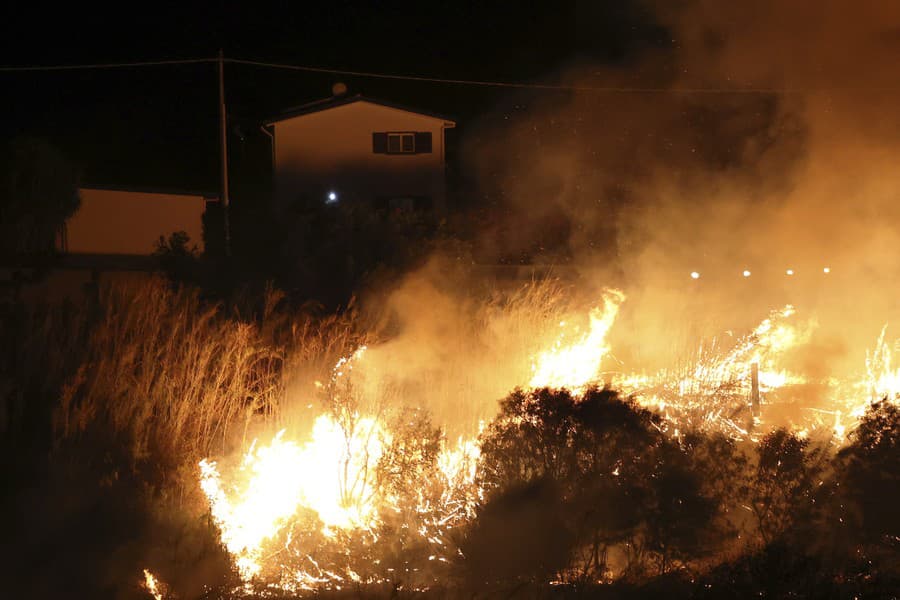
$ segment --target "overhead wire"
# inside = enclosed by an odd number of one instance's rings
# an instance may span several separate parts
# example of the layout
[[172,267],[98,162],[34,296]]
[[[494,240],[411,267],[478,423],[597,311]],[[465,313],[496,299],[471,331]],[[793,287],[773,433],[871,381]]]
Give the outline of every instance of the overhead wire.
[[[234,58],[223,58],[223,62],[231,64],[314,73],[404,81],[482,87],[529,89],[551,91],[575,91],[640,94],[655,93],[678,94],[765,94],[798,92],[790,89],[733,87],[727,88],[612,86],[570,85],[562,84],[464,79],[341,69]],[[65,65],[0,66],[0,73],[70,71],[113,69],[175,65],[214,63],[219,62],[219,58],[193,58],[165,60]]]
[[725,94],[740,93],[760,94],[787,93],[793,91],[787,89],[765,88],[692,88],[662,87],[593,86],[500,81],[459,79],[347,70],[240,59],[225,58],[225,62],[244,65],[309,72],[350,76],[433,83],[476,86],[534,89],[558,91],[589,91],[623,93],[717,93]]
[[108,63],[79,64],[75,65],[56,65],[14,66],[0,66],[0,72],[23,72],[91,70],[155,66],[208,63],[214,62],[218,59],[212,58],[201,58],[197,59],[181,59],[148,61],[130,62]]

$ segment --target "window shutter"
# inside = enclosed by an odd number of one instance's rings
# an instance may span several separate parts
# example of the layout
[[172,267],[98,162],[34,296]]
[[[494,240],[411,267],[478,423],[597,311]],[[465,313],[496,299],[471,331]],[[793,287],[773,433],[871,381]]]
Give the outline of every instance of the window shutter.
[[432,132],[415,132],[415,149],[416,153],[432,153]]
[[383,132],[376,132],[372,134],[373,153],[387,153],[387,134]]

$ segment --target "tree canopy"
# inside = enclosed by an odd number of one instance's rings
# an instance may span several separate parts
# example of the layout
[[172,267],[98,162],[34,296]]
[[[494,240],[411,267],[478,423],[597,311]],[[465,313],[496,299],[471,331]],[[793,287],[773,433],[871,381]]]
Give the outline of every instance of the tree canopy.
[[19,138],[8,144],[3,150],[2,171],[0,175],[0,254],[11,257],[52,254],[57,237],[67,218],[71,217],[79,207],[78,174],[76,169],[63,154],[48,142],[35,138]]

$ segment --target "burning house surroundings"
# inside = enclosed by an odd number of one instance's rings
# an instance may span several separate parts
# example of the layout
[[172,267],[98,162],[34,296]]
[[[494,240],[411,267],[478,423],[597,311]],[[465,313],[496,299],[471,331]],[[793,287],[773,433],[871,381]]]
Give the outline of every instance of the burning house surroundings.
[[[367,377],[393,379],[388,367],[381,367],[378,347],[362,346],[337,362],[320,395],[322,404],[309,432],[289,440],[285,430],[252,441],[245,453],[220,465],[205,458],[199,463],[198,476],[212,516],[246,586],[266,574],[277,588],[293,592],[396,581],[398,570],[414,589],[428,590],[445,566],[466,558],[458,541],[497,487],[480,453],[485,444],[497,443],[495,428],[508,425],[517,431],[546,424],[527,411],[558,389],[572,410],[599,394],[621,394],[621,406],[653,411],[652,428],[679,446],[700,433],[734,446],[751,448],[784,431],[801,445],[813,440],[835,451],[851,443],[851,436],[869,411],[896,405],[899,370],[892,366],[893,347],[884,328],[860,358],[856,372],[843,379],[790,370],[790,355],[807,350],[816,329],[815,321],[800,319],[791,305],[771,311],[753,330],[702,345],[671,368],[653,372],[623,371],[607,340],[626,294],[610,288],[587,316],[562,315],[557,331],[547,323],[533,334],[539,343],[519,370],[524,379],[497,385],[522,390],[525,413],[474,422],[455,440],[427,425],[427,417],[407,412],[401,396],[391,396],[387,381],[370,388],[364,383]],[[408,549],[439,563],[437,567],[378,559],[380,546],[400,543],[400,536]],[[627,565],[610,562],[594,575],[601,582],[618,578]],[[582,565],[553,574],[552,584],[578,579]],[[404,477],[412,487],[395,487],[393,477]],[[381,396],[367,399],[365,389],[381,390]]]
[[[5,586],[16,597],[217,598],[680,598],[895,597],[900,591],[900,222],[900,4],[863,0],[855,3],[632,0],[577,8],[560,39],[549,35],[540,53],[527,27],[556,29],[559,10],[526,9],[503,16],[518,33],[489,38],[501,16],[494,9],[450,8],[440,28],[412,9],[392,15],[416,41],[457,48],[472,22],[471,50],[460,48],[451,77],[426,56],[399,60],[361,31],[389,27],[384,7],[301,10],[295,20],[347,26],[348,48],[310,47],[310,65],[228,58],[104,65],[99,73],[155,68],[214,69],[218,97],[216,194],[81,184],[76,174],[130,173],[107,156],[72,160],[37,137],[12,136],[0,178],[0,271],[12,273],[0,293],[0,436],[8,485],[3,493]],[[298,34],[266,21],[272,39],[233,47],[293,48]],[[331,85],[332,95],[291,109],[262,95],[315,97],[310,81]],[[0,77],[76,76],[100,67],[92,60],[71,70],[0,71]],[[122,251],[159,223],[145,255]],[[123,73],[118,94],[135,94]],[[59,144],[76,157],[83,146]]]

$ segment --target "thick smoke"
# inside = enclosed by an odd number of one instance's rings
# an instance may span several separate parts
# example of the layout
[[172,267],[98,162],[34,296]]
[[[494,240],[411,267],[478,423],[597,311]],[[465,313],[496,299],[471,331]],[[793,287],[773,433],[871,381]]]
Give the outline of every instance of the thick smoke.
[[[847,359],[859,363],[883,324],[897,316],[895,303],[900,215],[900,114],[897,109],[900,92],[892,66],[900,55],[900,6],[893,3],[781,2],[727,3],[705,1],[656,5],[655,17],[671,38],[624,67],[572,66],[561,79],[581,91],[531,105],[526,117],[490,122],[470,147],[484,184],[493,187],[520,236],[515,249],[531,248],[549,214],[564,215],[568,237],[561,253],[592,280],[623,286],[630,299],[614,347],[631,344],[643,361],[669,360],[676,348],[724,329],[745,328],[782,303],[793,302],[804,315],[819,321],[821,337],[841,339],[820,344],[848,349]],[[634,91],[614,93],[589,88],[624,87]]]
[[484,280],[482,273],[444,253],[437,253],[425,266],[404,278],[396,287],[381,292],[367,302],[366,322],[377,342],[366,351],[359,368],[367,384],[364,396],[382,398],[390,405],[402,404],[427,408],[437,424],[443,426],[450,435],[474,433],[480,421],[494,418],[499,400],[517,386],[525,385],[531,376],[532,359],[537,352],[552,345],[558,334],[558,323],[570,305],[571,288],[561,283],[547,281],[534,285],[504,289]]
[[[652,18],[664,34],[614,67],[576,60],[553,79],[576,89],[566,92],[520,92],[469,129],[462,151],[477,179],[477,202],[491,206],[474,249],[477,260],[565,264],[578,271],[580,282],[570,291],[576,303],[597,303],[601,286],[620,286],[629,298],[612,333],[612,348],[624,370],[652,370],[685,359],[703,338],[748,330],[774,309],[792,302],[800,320],[818,324],[811,341],[787,360],[811,376],[840,375],[864,368],[865,354],[886,322],[900,323],[896,298],[900,263],[900,92],[895,73],[900,53],[900,4],[870,0],[852,3],[804,0],[727,3],[704,0],[650,5]],[[492,382],[490,393],[499,395],[528,375],[525,342],[510,350],[508,322],[475,306],[472,279],[452,277],[437,262],[410,277],[387,299],[388,312],[396,317],[393,342],[379,351],[382,363],[411,367],[409,380],[456,365],[462,378]],[[512,359],[525,364],[526,370],[506,373],[501,365]],[[454,392],[448,388],[446,405],[452,407]],[[629,88],[614,93],[600,88]]]
[[[638,249],[621,256],[637,273],[641,289],[650,295],[670,270],[682,279],[690,269],[703,272],[699,287],[704,313],[721,320],[732,315],[737,327],[780,301],[791,302],[821,325],[817,353],[823,345],[843,347],[846,354],[834,368],[859,366],[883,323],[898,318],[895,299],[900,241],[900,171],[896,167],[900,149],[899,89],[890,70],[900,54],[900,7],[896,3],[790,2],[720,3],[702,0],[679,11],[661,10],[658,15],[671,30],[680,73],[672,88],[748,88],[779,91],[744,95],[737,99],[692,95],[685,103],[704,103],[718,126],[724,113],[725,131],[699,123],[697,129],[707,143],[732,143],[727,134],[738,131],[731,164],[706,166],[687,172],[663,167],[639,184],[641,208],[624,214],[618,244]],[[744,269],[752,271],[749,279],[739,276]]]

